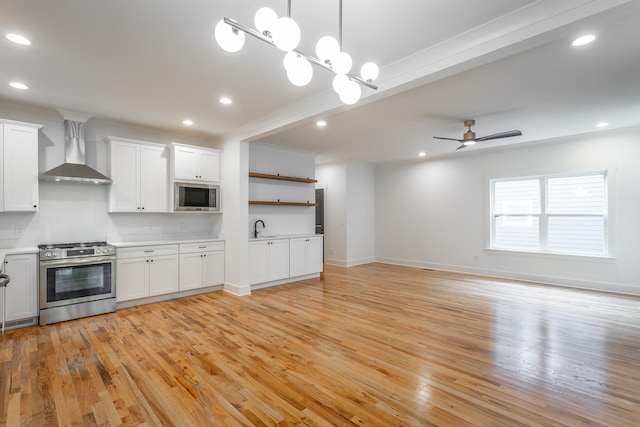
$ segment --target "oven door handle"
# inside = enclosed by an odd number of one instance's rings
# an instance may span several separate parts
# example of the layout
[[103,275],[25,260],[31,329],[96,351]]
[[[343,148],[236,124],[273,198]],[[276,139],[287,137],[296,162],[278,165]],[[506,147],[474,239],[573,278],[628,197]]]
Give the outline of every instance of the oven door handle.
[[103,263],[108,262],[113,262],[117,259],[113,256],[106,257],[102,257],[80,258],[73,258],[57,260],[48,260],[40,262],[40,266],[48,268],[51,267],[72,266],[79,265],[87,265]]

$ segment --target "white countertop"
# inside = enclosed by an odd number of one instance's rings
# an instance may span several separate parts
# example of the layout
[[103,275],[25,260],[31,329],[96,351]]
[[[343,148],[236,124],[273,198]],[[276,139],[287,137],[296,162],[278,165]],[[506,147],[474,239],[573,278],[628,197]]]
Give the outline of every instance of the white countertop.
[[2,249],[0,249],[0,273],[4,272],[3,271],[4,263],[6,255],[17,254],[37,254],[40,250],[36,247],[23,247],[25,248]]
[[248,238],[250,241],[263,240],[292,239],[298,238],[315,237],[323,237],[323,234],[307,233],[301,234],[293,234],[271,235],[259,235],[257,238],[253,237]]
[[141,246],[167,245],[176,244],[194,243],[207,242],[224,242],[224,239],[210,238],[202,238],[200,239],[195,239],[173,240],[158,240],[146,241],[124,242],[110,242],[108,243],[118,248]]

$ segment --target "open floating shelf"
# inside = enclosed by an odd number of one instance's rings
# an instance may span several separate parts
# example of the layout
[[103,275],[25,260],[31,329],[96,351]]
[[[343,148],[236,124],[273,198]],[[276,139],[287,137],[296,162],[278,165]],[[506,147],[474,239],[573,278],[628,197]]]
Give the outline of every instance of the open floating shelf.
[[249,203],[251,205],[261,205],[284,206],[295,206],[310,207],[314,207],[318,205],[316,203],[302,202],[293,202],[271,201],[262,201],[250,200]]
[[266,174],[253,172],[249,172],[249,177],[258,178],[287,181],[307,183],[316,183],[317,181],[316,179],[304,178],[287,176],[279,175]]

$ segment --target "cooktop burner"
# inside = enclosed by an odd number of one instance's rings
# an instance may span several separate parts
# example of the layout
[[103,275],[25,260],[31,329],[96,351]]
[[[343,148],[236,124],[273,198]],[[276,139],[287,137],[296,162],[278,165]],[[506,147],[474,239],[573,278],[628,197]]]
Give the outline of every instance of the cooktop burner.
[[39,250],[62,249],[78,248],[95,247],[107,246],[107,242],[85,242],[83,243],[80,242],[76,243],[72,243],[52,244],[48,244],[38,245]]

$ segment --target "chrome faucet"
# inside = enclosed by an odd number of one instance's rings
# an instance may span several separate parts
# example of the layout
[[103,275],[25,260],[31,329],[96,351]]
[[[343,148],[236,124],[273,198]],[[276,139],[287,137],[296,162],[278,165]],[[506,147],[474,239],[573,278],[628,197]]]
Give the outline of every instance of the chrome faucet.
[[266,227],[264,222],[261,220],[257,220],[254,225],[254,238],[257,238],[258,236],[257,224],[260,223],[262,224],[263,230]]

